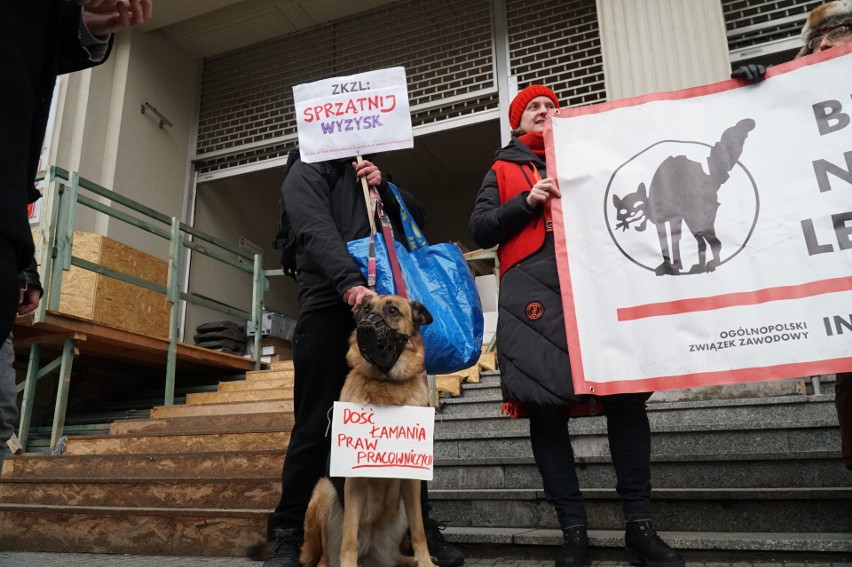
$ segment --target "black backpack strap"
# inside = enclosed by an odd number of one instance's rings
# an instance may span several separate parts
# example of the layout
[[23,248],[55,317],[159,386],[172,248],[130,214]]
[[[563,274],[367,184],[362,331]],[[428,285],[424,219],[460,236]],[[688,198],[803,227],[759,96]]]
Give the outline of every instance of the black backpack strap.
[[[280,251],[280,260],[284,273],[289,276],[295,278],[297,273],[296,260],[297,239],[290,229],[290,224],[282,198],[279,202],[280,206],[280,214],[278,230],[272,244],[273,248]],[[340,177],[344,174],[342,161],[328,161],[320,163],[320,170],[329,187],[333,189]],[[299,148],[295,148],[288,153],[285,176],[290,172],[291,168],[300,158]]]

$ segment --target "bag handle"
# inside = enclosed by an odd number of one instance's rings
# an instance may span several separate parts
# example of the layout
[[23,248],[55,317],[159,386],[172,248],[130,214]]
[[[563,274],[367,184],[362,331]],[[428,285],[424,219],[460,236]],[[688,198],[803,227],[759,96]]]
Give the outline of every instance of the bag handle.
[[[384,237],[386,247],[389,261],[395,286],[396,294],[402,297],[408,298],[407,288],[399,262],[394,242],[393,230],[390,220],[384,211],[380,197],[375,187],[371,187],[370,190],[372,201],[375,205]],[[370,248],[375,256],[375,249],[374,242],[375,234],[371,234],[371,243]],[[373,278],[373,288],[375,285],[375,260],[373,260],[372,272]],[[370,268],[368,262],[368,277]]]
[[404,232],[410,251],[418,250],[427,247],[428,243],[418,225],[414,220],[405,204],[398,187],[392,182],[387,183],[393,193],[400,207],[400,215]]

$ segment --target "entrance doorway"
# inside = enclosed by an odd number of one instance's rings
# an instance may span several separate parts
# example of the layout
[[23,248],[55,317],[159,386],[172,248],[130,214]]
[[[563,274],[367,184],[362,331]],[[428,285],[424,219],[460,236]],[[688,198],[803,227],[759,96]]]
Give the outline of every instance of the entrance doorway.
[[[468,235],[468,221],[478,190],[500,144],[499,120],[491,120],[449,130],[416,136],[414,148],[375,156],[376,163],[389,178],[414,194],[426,210],[427,222],[423,230],[429,242],[457,242],[465,251],[477,248]],[[283,165],[205,182],[197,185],[194,227],[229,242],[237,244],[241,237],[259,246],[263,250],[265,270],[280,269],[277,252],[271,246],[278,224],[280,188],[285,172]],[[189,292],[218,298],[247,307],[251,297],[251,279],[234,269],[222,274],[222,268],[194,257],[191,267],[189,282]],[[272,309],[293,317],[298,314],[298,287],[292,279],[284,276],[272,278],[264,303]],[[224,319],[221,313],[190,305],[187,311],[185,340],[189,340],[196,326],[204,322]]]

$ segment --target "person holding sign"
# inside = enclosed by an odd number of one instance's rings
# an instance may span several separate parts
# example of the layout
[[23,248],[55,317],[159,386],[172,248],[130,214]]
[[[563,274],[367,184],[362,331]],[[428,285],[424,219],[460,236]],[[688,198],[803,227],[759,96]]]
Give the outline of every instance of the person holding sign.
[[[295,420],[282,472],[282,496],[273,516],[280,528],[273,552],[263,567],[298,567],[306,511],[315,483],[326,474],[330,449],[330,438],[326,436],[331,408],[338,399],[349,369],[346,360],[350,337],[356,325],[353,314],[367,297],[375,296],[347,249],[346,242],[368,236],[370,229],[361,183],[362,178],[377,190],[395,230],[395,237],[405,245],[399,206],[380,169],[370,161],[353,162],[351,158],[311,163],[303,162],[296,152],[290,156],[282,191],[282,202],[289,226],[296,241],[296,278],[300,288],[300,311],[293,339],[293,353],[295,372],[294,403]],[[460,551],[445,541],[434,520],[424,517],[428,547],[434,562],[443,567],[462,565],[465,559]],[[402,191],[406,206],[421,227],[426,215],[411,195]],[[425,517],[428,511],[424,482],[422,509]]]
[[[852,0],[834,0],[816,7],[809,13],[801,34],[804,44],[797,54],[796,59],[805,56],[852,43]],[[852,372],[836,373],[835,392],[835,405],[841,432],[841,454],[846,469],[852,470]],[[732,73],[732,78],[742,78],[750,82],[758,82],[765,78],[766,68],[761,65],[751,64],[739,68]]]
[[651,566],[685,566],[682,557],[659,538],[651,521],[650,496],[650,429],[645,407],[648,393],[599,396],[574,395],[549,206],[551,200],[561,197],[554,178],[547,177],[543,131],[549,110],[560,107],[554,91],[539,84],[524,88],[512,101],[508,112],[514,138],[499,152],[478,193],[468,228],[474,241],[483,248],[499,245],[500,283],[497,344],[504,402],[503,411],[512,417],[529,416],[532,451],[542,479],[547,501],[554,506],[564,538],[555,560],[556,567],[576,567],[589,565],[587,518],[578,480],[568,428],[569,418],[605,413],[610,449],[626,526],[626,547],[638,562]]

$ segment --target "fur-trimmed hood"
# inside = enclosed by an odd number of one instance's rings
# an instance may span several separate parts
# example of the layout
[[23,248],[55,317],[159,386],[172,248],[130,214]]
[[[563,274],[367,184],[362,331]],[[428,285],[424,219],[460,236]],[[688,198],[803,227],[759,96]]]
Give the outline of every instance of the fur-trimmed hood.
[[852,23],[852,0],[834,0],[814,8],[809,14],[807,20],[803,28],[801,36],[804,42],[807,43],[815,33],[821,30],[829,30],[840,25]]

